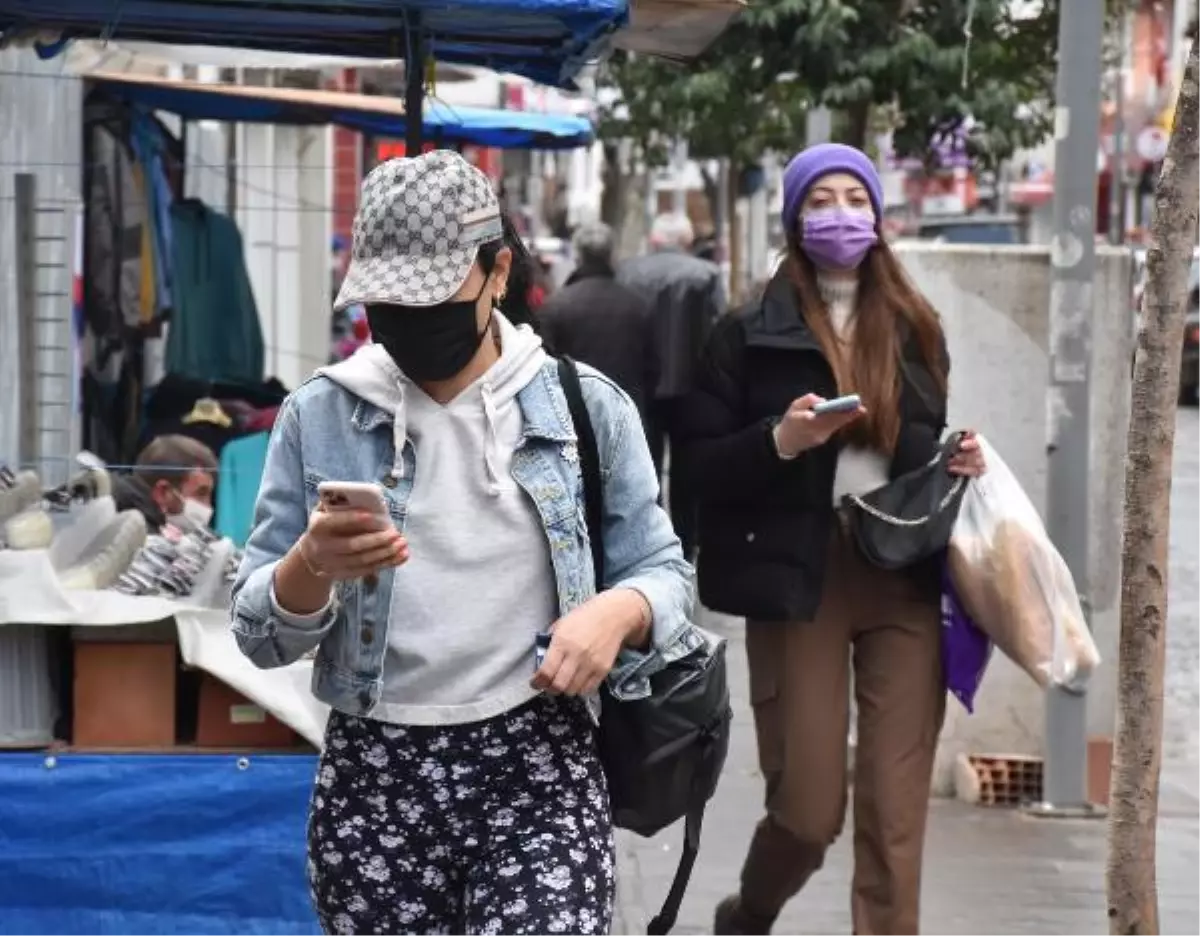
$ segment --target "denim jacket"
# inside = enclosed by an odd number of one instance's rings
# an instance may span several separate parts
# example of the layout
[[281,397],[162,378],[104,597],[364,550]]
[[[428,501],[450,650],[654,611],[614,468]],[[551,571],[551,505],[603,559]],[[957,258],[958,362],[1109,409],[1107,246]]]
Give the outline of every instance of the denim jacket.
[[[292,394],[281,407],[270,442],[251,533],[233,591],[232,626],[241,650],[260,668],[288,665],[317,647],[313,678],[313,694],[341,712],[368,715],[380,697],[394,571],[385,569],[374,580],[338,582],[330,608],[314,626],[301,628],[288,623],[274,609],[271,594],[275,565],[300,537],[317,502],[317,487],[324,480],[380,480],[394,522],[402,531],[418,459],[411,440],[403,445],[404,472],[394,474],[393,416],[323,377],[317,375]],[[703,634],[692,624],[693,574],[666,514],[657,506],[658,482],[637,410],[627,396],[598,371],[580,365],[580,377],[601,458],[605,511],[602,531],[607,588],[632,588],[645,596],[654,616],[649,650],[623,649],[607,681],[616,698],[631,700],[648,696],[650,675],[704,643]],[[596,593],[586,522],[576,436],[552,359],[517,396],[525,427],[513,459],[512,476],[535,504],[550,548],[560,614],[565,615]]]

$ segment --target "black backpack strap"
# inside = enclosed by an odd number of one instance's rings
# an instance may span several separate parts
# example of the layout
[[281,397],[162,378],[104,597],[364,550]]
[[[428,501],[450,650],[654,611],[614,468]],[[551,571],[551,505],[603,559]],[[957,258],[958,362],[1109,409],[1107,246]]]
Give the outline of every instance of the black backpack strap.
[[602,590],[604,585],[603,514],[603,491],[599,452],[589,412],[585,403],[577,367],[571,358],[565,356],[558,358],[558,374],[578,440],[577,444],[583,481],[585,508],[597,590]]
[[[697,780],[685,819],[685,832],[682,853],[668,894],[658,914],[648,923],[647,930],[648,936],[666,936],[676,924],[678,915],[697,857],[706,802]],[[708,761],[716,756],[716,741],[711,736],[707,741],[704,756],[706,762],[696,773],[697,779],[710,773]]]

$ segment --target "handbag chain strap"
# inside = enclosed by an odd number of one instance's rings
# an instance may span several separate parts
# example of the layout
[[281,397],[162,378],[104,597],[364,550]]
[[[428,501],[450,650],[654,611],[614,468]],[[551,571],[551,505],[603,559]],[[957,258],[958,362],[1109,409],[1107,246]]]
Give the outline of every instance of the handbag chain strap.
[[[939,503],[934,511],[922,517],[914,519],[907,519],[892,516],[866,502],[859,495],[849,495],[848,500],[869,515],[880,521],[896,527],[912,528],[925,525],[933,518],[947,509],[965,485],[968,479],[964,476],[959,476],[949,491]],[[940,453],[925,466],[928,468],[937,467],[943,458]]]

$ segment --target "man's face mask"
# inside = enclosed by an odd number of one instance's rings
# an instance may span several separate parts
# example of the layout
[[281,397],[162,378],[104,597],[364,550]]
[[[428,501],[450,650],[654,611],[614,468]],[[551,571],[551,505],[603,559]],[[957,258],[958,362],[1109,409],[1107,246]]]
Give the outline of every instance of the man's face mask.
[[428,307],[393,306],[367,306],[366,314],[373,340],[385,349],[406,377],[419,382],[449,380],[463,370],[474,357],[490,327],[491,318],[481,331],[477,325],[477,305],[486,283],[474,299],[451,301]]
[[175,512],[170,513],[167,518],[169,522],[182,529],[208,529],[213,515],[213,507],[197,499],[180,496],[180,508]]

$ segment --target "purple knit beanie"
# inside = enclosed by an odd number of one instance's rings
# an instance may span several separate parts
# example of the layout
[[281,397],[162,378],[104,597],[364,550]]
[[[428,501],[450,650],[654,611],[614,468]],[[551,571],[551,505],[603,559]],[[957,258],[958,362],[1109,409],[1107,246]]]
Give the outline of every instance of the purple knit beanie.
[[869,158],[859,149],[842,144],[823,143],[808,147],[793,157],[784,170],[783,179],[783,206],[781,218],[786,233],[794,232],[802,203],[812,185],[824,175],[841,172],[848,173],[859,179],[867,189],[877,219],[883,219],[883,201],[882,183],[875,167]]

